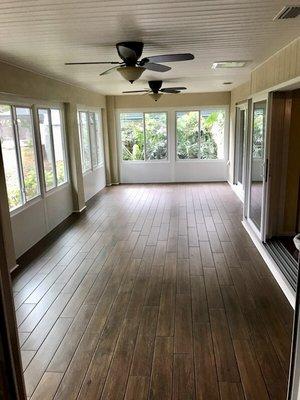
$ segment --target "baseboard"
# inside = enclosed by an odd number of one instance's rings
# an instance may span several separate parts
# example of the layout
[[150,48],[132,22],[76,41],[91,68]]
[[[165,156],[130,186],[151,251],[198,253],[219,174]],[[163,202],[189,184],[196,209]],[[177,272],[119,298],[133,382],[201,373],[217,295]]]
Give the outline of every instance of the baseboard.
[[74,210],[73,213],[78,214],[79,214],[84,211],[85,211],[87,207],[86,206],[86,205],[79,210]]
[[19,264],[17,263],[16,262],[15,266],[10,269],[10,273],[13,274],[14,274],[14,270],[15,271],[19,268]]
[[283,274],[280,269],[275,262],[262,243],[257,237],[247,222],[248,221],[242,221],[242,224],[246,230],[253,242],[259,252],[267,265],[270,271],[291,305],[295,310],[295,304],[296,294]]
[[46,247],[47,247],[56,241],[57,237],[63,233],[76,221],[81,218],[82,214],[74,212],[70,215],[46,235],[35,244],[17,259],[17,263],[15,267],[11,271],[11,277],[14,278],[22,272],[27,265],[44,252]]

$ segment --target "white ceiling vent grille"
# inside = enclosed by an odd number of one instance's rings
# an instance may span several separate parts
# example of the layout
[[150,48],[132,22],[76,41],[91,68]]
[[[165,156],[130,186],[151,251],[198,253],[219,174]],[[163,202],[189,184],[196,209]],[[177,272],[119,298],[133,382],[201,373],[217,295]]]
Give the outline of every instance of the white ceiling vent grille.
[[274,20],[288,19],[295,18],[300,15],[300,6],[285,6],[274,18]]

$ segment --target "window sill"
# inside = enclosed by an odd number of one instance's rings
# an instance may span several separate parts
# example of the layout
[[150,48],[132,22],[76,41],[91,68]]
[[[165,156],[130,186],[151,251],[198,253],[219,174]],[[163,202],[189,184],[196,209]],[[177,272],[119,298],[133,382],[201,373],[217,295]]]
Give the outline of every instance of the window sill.
[[43,197],[49,197],[53,194],[65,188],[71,184],[69,183],[71,182],[68,181],[64,182],[64,183],[57,186],[51,189],[50,190],[45,192],[45,196]]
[[100,170],[98,169],[103,168],[104,164],[103,161],[102,163],[94,167],[93,168],[86,171],[82,173],[84,177],[85,176],[92,174],[95,171]]
[[176,159],[176,163],[185,163],[189,162],[194,163],[226,163],[229,161],[225,159]]
[[38,195],[38,196],[32,199],[19,207],[15,209],[10,212],[10,216],[13,217],[17,215],[26,210],[32,206],[36,204],[43,199],[41,195]]
[[170,163],[170,160],[137,160],[123,160],[122,159],[121,164],[138,164],[136,165],[143,164],[156,164],[161,163],[165,164]]

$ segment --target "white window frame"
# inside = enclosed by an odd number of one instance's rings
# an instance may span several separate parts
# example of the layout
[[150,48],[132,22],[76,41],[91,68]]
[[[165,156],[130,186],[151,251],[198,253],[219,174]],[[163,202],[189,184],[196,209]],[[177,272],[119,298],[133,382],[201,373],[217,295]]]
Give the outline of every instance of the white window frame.
[[[82,174],[85,175],[103,166],[104,164],[104,157],[103,126],[102,113],[102,109],[88,107],[88,108],[81,106],[77,108],[77,117],[78,129],[80,145],[80,149],[82,169]],[[85,170],[83,168],[83,152],[81,126],[80,115],[81,111],[87,114],[88,129],[89,139],[89,148],[91,164],[91,167]],[[102,157],[100,161],[98,158],[98,152],[96,148],[97,165],[93,165],[93,157],[91,143],[92,143],[91,138],[91,133],[89,117],[91,113],[93,116],[95,129],[95,133],[96,147],[98,143],[100,150],[102,153]],[[99,119],[99,133],[97,136],[96,129],[96,121],[95,114],[97,114]]]
[[[17,165],[21,198],[22,204],[14,208],[10,209],[10,214],[14,215],[25,209],[31,205],[35,203],[42,198],[42,188],[40,172],[39,157],[39,147],[37,137],[37,133],[36,126],[34,118],[35,115],[34,110],[34,104],[16,100],[17,101],[8,100],[0,98],[0,104],[9,106],[11,111],[12,124],[13,128],[13,132],[16,154]],[[20,146],[17,119],[16,112],[16,108],[25,108],[30,110],[31,121],[32,127],[32,133],[33,145],[35,157],[35,163],[37,178],[37,184],[38,194],[33,198],[29,200],[26,199],[26,192],[24,180],[24,176],[23,169]]]
[[[223,105],[221,105],[208,106],[176,107],[165,107],[161,109],[157,107],[147,108],[132,108],[116,109],[115,120],[117,130],[118,150],[118,155],[120,166],[121,164],[164,163],[169,163],[173,162],[178,163],[221,163],[228,162],[229,156],[229,105]],[[177,159],[177,145],[176,122],[176,112],[196,111],[200,111],[203,110],[209,111],[220,110],[225,110],[224,139],[224,158],[220,159]],[[146,113],[149,112],[167,112],[167,124],[168,158],[160,160],[123,160],[122,155],[122,142],[120,124],[120,114],[125,113]]]
[[[174,123],[175,125],[175,161],[180,163],[183,162],[223,162],[228,160],[228,156],[229,150],[228,146],[229,144],[229,106],[212,106],[190,107],[183,107],[179,109],[176,108],[174,117],[175,119]],[[225,112],[224,135],[223,150],[224,158],[208,159],[200,159],[200,142],[201,120],[201,111],[219,111],[221,110]],[[198,158],[188,159],[190,158],[182,159],[178,157],[177,146],[177,120],[176,115],[180,112],[189,112],[193,112],[197,111],[199,114],[198,122],[199,130],[199,136],[198,143],[199,147],[198,151]]]
[[[66,132],[65,128],[64,111],[63,106],[55,104],[41,104],[39,103],[34,105],[34,109],[37,123],[37,128],[39,137],[39,141],[40,161],[40,173],[42,177],[42,184],[41,184],[43,191],[46,196],[51,193],[69,184],[70,177],[69,174],[69,168],[67,147]],[[47,191],[46,187],[43,158],[42,152],[39,121],[38,110],[47,110],[50,126],[51,144],[51,148],[54,166],[54,178],[55,186],[48,190]],[[52,124],[51,110],[59,110],[60,114],[60,121],[62,133],[62,142],[63,146],[64,160],[66,179],[63,183],[57,185],[57,178],[55,158],[54,143],[53,139]]]
[[[116,115],[117,119],[116,121],[118,141],[119,158],[121,163],[129,164],[130,163],[134,164],[149,163],[170,163],[170,140],[169,136],[170,130],[170,124],[169,111],[166,109],[159,110],[161,109],[151,108],[153,109],[145,109],[141,110],[137,109],[123,110],[117,110]],[[129,114],[131,113],[138,113],[143,114],[144,136],[144,160],[123,160],[122,138],[121,133],[121,129],[120,118],[121,114]],[[146,144],[145,121],[144,115],[150,113],[165,113],[167,119],[166,123],[167,129],[167,157],[163,159],[146,159]]]

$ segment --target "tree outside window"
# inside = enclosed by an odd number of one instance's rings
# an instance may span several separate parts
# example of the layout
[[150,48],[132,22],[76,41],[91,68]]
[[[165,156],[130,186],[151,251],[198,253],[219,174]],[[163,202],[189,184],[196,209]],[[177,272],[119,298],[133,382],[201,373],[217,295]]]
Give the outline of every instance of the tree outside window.
[[168,155],[167,147],[167,113],[163,112],[154,112],[140,113],[120,113],[120,126],[122,146],[122,160],[127,161],[162,160],[167,159]]
[[210,160],[215,159],[224,159],[224,139],[225,117],[225,110],[203,110],[198,111],[176,112],[176,128],[177,150],[177,155],[178,159],[206,159]]

